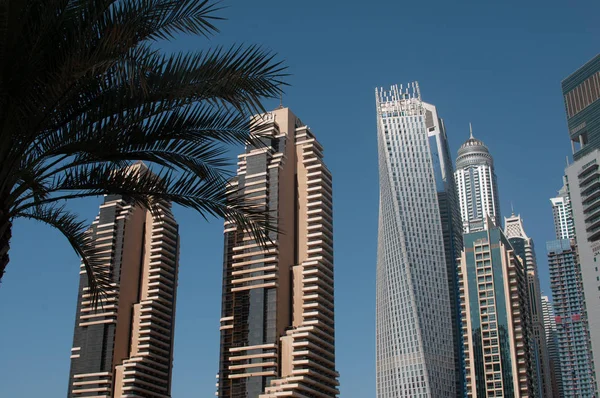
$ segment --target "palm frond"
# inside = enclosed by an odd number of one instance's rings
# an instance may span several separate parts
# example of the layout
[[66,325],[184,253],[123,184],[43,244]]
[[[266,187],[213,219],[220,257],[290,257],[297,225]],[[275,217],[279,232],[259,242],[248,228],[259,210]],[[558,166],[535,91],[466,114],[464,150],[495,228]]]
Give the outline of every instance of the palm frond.
[[104,293],[111,283],[110,276],[102,270],[105,266],[104,261],[99,254],[101,250],[95,248],[94,240],[88,232],[86,224],[82,221],[77,221],[77,216],[67,211],[64,206],[53,204],[49,205],[37,206],[31,209],[19,212],[14,216],[36,220],[49,225],[60,231],[67,239],[73,248],[81,257],[85,270],[94,308],[99,301],[100,296]]

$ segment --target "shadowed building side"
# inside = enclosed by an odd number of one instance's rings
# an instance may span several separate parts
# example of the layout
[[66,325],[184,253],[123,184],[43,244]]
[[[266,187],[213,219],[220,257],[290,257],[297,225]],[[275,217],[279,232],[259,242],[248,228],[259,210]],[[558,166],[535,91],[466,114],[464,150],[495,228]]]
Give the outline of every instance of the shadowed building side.
[[98,310],[93,310],[85,271],[81,265],[79,290],[68,393],[69,398],[97,397],[112,398],[139,397],[161,398],[170,397],[173,354],[174,324],[179,250],[178,226],[173,217],[169,204],[159,203],[156,215],[118,196],[110,195],[105,197],[99,213],[89,230],[94,240],[96,249],[100,249],[104,261],[103,270],[111,279],[110,288],[105,297],[101,297]]

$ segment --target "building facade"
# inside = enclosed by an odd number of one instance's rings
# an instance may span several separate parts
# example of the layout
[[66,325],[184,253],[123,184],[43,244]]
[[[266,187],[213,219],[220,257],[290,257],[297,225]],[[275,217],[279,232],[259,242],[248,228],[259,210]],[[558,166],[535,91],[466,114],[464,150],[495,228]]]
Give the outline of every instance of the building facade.
[[310,130],[286,107],[272,112],[257,116],[265,125],[260,144],[248,145],[244,153],[238,156],[238,171],[229,188],[229,195],[244,195],[248,201],[269,211],[274,221],[275,232],[270,232],[270,241],[265,245],[258,244],[253,235],[230,222],[225,223],[225,248],[224,252],[220,358],[217,395],[222,398],[337,397],[339,393],[335,360],[333,240],[332,177],[323,160],[323,149]]
[[524,263],[527,279],[529,298],[529,310],[531,318],[532,338],[531,342],[533,366],[535,375],[534,388],[537,396],[549,398],[553,396],[552,381],[553,377],[546,338],[542,308],[541,290],[533,240],[526,235],[521,217],[513,213],[510,217],[505,218],[505,234],[516,253]]
[[552,371],[552,392],[554,397],[563,397],[564,395],[562,381],[562,373],[560,365],[560,359],[558,351],[558,337],[555,319],[555,315],[552,304],[550,301],[548,296],[542,296],[541,300],[544,326],[545,330],[548,353],[550,364]]
[[570,199],[568,193],[567,184],[565,180],[563,186],[558,192],[557,196],[550,199],[552,205],[553,217],[554,220],[556,239],[571,239],[575,238],[574,225],[572,214]]
[[562,89],[566,112],[567,117],[567,121],[573,154],[573,159],[576,161],[582,157],[600,148],[600,54],[599,54],[562,81]]
[[497,180],[494,169],[493,159],[488,149],[483,142],[473,137],[472,128],[469,139],[459,148],[456,164],[455,178],[458,192],[464,233],[474,232],[485,228],[486,217],[490,217],[498,227],[501,223]]
[[557,346],[560,365],[562,385],[562,396],[566,398],[583,397],[596,397],[596,391],[595,376],[590,344],[588,322],[577,250],[574,240],[564,239],[560,239],[547,242],[547,247],[550,281],[553,297],[553,304],[555,317]]
[[451,303],[456,386],[456,393],[457,397],[463,397],[465,380],[462,340],[462,328],[460,320],[460,308],[458,300],[458,283],[457,276],[458,260],[463,247],[462,234],[462,225],[459,202],[454,177],[454,170],[450,152],[448,140],[443,120],[439,118],[436,107],[430,104],[423,102],[425,114],[425,126],[427,130],[432,161],[443,234],[449,291],[449,298]]
[[111,278],[110,288],[106,295],[100,298],[100,305],[97,310],[93,309],[84,268],[81,266],[73,347],[71,351],[71,363],[68,394],[69,398],[97,397],[112,398],[139,397],[162,398],[171,397],[171,380],[173,357],[174,323],[178,268],[179,244],[178,226],[173,217],[169,204],[161,202],[155,215],[119,196],[108,195],[100,207],[100,211],[89,231],[104,261],[104,270]]
[[427,109],[421,99],[418,83],[414,82],[406,88],[392,86],[390,90],[376,89],[379,166],[380,198],[377,267],[376,357],[377,371],[377,398],[455,396],[456,384],[452,315],[444,242],[444,235],[440,213],[432,155],[427,126]]
[[[600,209],[598,198],[600,194],[599,172],[600,162],[600,54],[565,79],[562,84],[567,120],[573,153],[573,163],[566,168],[567,185],[574,224],[577,253],[585,301],[594,368],[596,382],[600,377],[600,273],[597,266],[600,255]],[[595,386],[595,395],[599,391]]]
[[535,379],[531,354],[531,326],[529,315],[527,276],[524,264],[498,226],[488,217],[483,230],[463,235],[464,244],[459,271],[459,284],[465,357],[466,382],[466,394],[467,398],[498,397],[534,397]]

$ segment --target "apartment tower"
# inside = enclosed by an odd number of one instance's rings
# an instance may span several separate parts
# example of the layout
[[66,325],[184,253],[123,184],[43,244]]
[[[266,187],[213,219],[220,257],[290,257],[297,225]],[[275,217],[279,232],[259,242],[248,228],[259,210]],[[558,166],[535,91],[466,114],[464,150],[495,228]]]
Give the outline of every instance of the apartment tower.
[[405,87],[392,86],[390,90],[376,89],[379,166],[380,196],[377,266],[376,353],[378,398],[395,398],[401,396],[415,396],[450,397],[456,395],[456,383],[452,318],[453,314],[442,222],[430,139],[428,131],[435,116],[426,112],[432,108],[422,102],[418,84],[414,82]]
[[[597,382],[600,378],[600,272],[597,265],[600,260],[600,207],[598,198],[600,194],[600,115],[600,55],[598,55],[562,81],[562,86],[570,138],[573,152],[573,163],[568,166],[565,173],[574,223],[579,269],[583,283],[583,294],[593,355],[595,378]],[[598,396],[598,388],[595,386],[595,395]]]
[[531,345],[535,379],[534,388],[537,396],[548,398],[553,398],[552,382],[553,376],[547,345],[542,308],[541,291],[538,272],[533,240],[526,235],[521,217],[513,213],[510,217],[505,218],[505,235],[511,244],[516,253],[524,263],[527,280],[529,296],[529,312],[531,317],[532,337]]
[[[100,300],[98,308],[93,308],[84,267],[80,271],[80,284],[78,296],[68,392],[68,398],[100,397],[107,398],[142,397],[161,398],[171,397],[171,377],[173,358],[174,320],[177,283],[179,244],[178,226],[173,217],[169,203],[157,203],[157,210],[153,213],[118,195],[107,195],[100,207],[100,212],[90,227],[89,232],[103,261],[102,270],[111,279],[110,288]],[[142,163],[131,167],[131,173],[144,173],[149,171]]]
[[338,375],[335,366],[332,177],[323,160],[323,149],[308,127],[287,108],[280,109],[253,118],[262,124],[261,141],[246,146],[245,153],[238,156],[237,176],[230,181],[229,195],[243,195],[250,202],[270,212],[276,232],[271,231],[267,245],[260,245],[253,235],[231,222],[225,222],[225,248],[224,253],[220,359],[217,395],[222,398],[273,398],[277,397],[322,398],[338,396]]
[[491,218],[496,226],[501,225],[497,179],[495,174],[493,158],[484,143],[473,136],[472,128],[470,126],[470,138],[459,148],[456,163],[455,177],[460,204],[461,215],[464,233],[474,232],[484,229],[487,216]]
[[541,296],[543,319],[546,336],[547,346],[550,365],[552,372],[552,392],[554,397],[563,397],[562,373],[560,365],[560,359],[558,351],[558,338],[554,310],[548,296]]
[[534,397],[534,373],[531,354],[531,324],[529,313],[527,277],[524,264],[500,228],[488,216],[483,230],[463,235],[464,244],[459,271],[459,279],[465,359],[467,397]]

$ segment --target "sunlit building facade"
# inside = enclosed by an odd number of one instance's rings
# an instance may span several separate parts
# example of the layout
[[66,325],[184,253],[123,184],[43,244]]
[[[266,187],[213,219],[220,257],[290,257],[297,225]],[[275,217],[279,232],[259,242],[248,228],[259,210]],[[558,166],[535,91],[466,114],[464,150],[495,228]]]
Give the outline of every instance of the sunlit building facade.
[[515,252],[524,263],[527,279],[529,298],[529,311],[531,319],[532,334],[531,338],[532,360],[533,368],[535,377],[534,382],[534,390],[537,396],[549,398],[553,397],[552,381],[553,375],[548,354],[548,349],[542,309],[541,291],[533,240],[526,235],[521,216],[513,214],[509,217],[505,219],[505,234],[512,246]]
[[393,85],[390,90],[376,89],[380,197],[377,267],[376,356],[378,398],[416,397],[455,397],[457,378],[455,371],[452,306],[442,224],[430,137],[428,131],[435,117],[429,106],[422,102],[418,84],[414,82],[405,87]]
[[253,235],[232,222],[225,222],[225,247],[224,251],[220,357],[217,395],[221,398],[250,398],[301,397],[322,398],[337,397],[339,393],[335,358],[333,239],[332,177],[323,160],[323,149],[309,128],[286,107],[254,117],[264,125],[260,144],[249,144],[238,158],[237,176],[230,182],[229,195],[243,195],[248,202],[270,212],[274,229],[266,245],[259,244]]
[[[600,185],[599,181],[600,177],[600,56],[599,54],[562,81],[562,88],[574,162],[567,167],[565,173],[574,225],[578,265],[583,285],[583,294],[587,316],[596,383],[600,378],[600,272],[597,265],[600,261]],[[594,393],[598,396],[598,389],[596,385]]]
[[485,228],[486,217],[490,217],[497,226],[501,225],[497,178],[495,174],[493,158],[484,143],[474,137],[471,128],[470,137],[459,149],[456,164],[455,178],[459,200],[464,233],[474,232]]
[[555,318],[555,314],[551,303],[548,296],[542,296],[541,300],[544,326],[545,330],[548,353],[550,364],[552,371],[552,391],[554,397],[563,397],[564,395],[562,381],[562,373],[560,365],[560,359],[558,351],[558,337]]
[[464,344],[466,379],[466,394],[467,398],[498,397],[533,397],[535,392],[535,379],[531,346],[531,321],[529,316],[528,287],[525,265],[499,227],[488,217],[483,230],[463,235],[464,244],[459,271],[459,286]]

